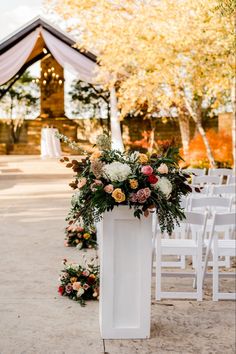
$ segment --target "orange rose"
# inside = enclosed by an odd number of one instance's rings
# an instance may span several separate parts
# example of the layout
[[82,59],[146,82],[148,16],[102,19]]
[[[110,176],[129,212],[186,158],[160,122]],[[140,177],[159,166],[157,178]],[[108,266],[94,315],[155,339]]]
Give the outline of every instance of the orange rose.
[[139,162],[142,164],[144,164],[148,162],[148,158],[146,154],[144,154],[140,153],[139,156]]
[[129,184],[130,182],[130,186],[132,189],[136,189],[138,186],[138,181],[135,179],[130,179]]
[[101,156],[101,152],[100,151],[96,151],[94,152],[93,152],[89,159],[91,161],[93,161],[99,159]]
[[77,281],[77,277],[72,277],[71,276],[70,281],[72,284]]
[[113,191],[112,196],[115,200],[116,202],[120,203],[124,201],[125,201],[126,197],[125,195],[120,188],[117,188]]
[[87,240],[90,238],[90,234],[89,233],[85,233],[83,236],[84,239]]

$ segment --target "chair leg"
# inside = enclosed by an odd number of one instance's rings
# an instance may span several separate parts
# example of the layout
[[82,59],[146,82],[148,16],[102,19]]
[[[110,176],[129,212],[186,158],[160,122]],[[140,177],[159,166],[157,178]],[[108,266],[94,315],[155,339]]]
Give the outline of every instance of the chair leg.
[[201,247],[198,247],[198,253],[196,259],[197,263],[196,266],[196,270],[197,280],[194,281],[196,281],[197,295],[197,301],[202,301],[203,294],[202,285],[203,272],[202,263],[202,251]]
[[[225,264],[227,268],[230,268],[231,265],[230,258],[229,256],[225,256]],[[230,231],[228,228],[225,232],[225,239],[228,240],[230,239]]]
[[218,254],[217,243],[217,239],[214,239],[213,246],[213,288],[212,286],[213,292],[213,301],[218,301],[219,297],[218,298],[219,288],[219,275]]
[[159,237],[157,237],[156,242],[156,300],[161,300],[161,245],[160,243],[161,241]]
[[181,256],[180,259],[180,265],[181,269],[185,269],[185,268],[186,264],[185,266],[186,259],[185,261],[185,256]]

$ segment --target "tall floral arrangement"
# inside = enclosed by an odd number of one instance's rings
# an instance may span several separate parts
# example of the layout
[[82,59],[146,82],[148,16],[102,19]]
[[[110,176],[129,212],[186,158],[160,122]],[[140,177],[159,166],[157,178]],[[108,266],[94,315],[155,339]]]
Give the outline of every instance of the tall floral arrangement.
[[178,168],[177,159],[178,154],[176,149],[169,149],[164,156],[157,156],[156,154],[148,155],[137,152],[123,152],[111,149],[111,142],[109,136],[104,134],[97,137],[96,149],[92,154],[81,159],[81,161],[75,160],[69,161],[68,157],[62,160],[67,162],[67,167],[71,167],[76,172],[75,179],[71,184],[75,191],[72,200],[72,207],[69,214],[68,219],[76,221],[81,217],[86,225],[90,225],[95,223],[101,219],[104,211],[110,211],[115,207],[121,205],[127,205],[134,210],[134,217],[148,216],[150,211],[155,211],[157,214],[161,230],[170,233],[173,231],[174,225],[184,218],[184,213],[180,206],[181,198],[188,194],[191,190],[187,182],[188,175]]

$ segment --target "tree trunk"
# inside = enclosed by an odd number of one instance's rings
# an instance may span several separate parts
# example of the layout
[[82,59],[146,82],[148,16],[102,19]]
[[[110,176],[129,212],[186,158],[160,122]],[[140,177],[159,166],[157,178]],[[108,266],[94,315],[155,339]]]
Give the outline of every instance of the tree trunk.
[[13,118],[13,109],[14,107],[13,102],[14,100],[12,96],[10,94],[11,99],[10,110],[10,124],[11,136],[14,144],[15,144],[17,139],[16,138],[15,130],[15,126]]
[[153,149],[155,141],[155,125],[153,124],[153,120],[154,119],[150,118],[151,128],[150,136],[149,140],[149,144],[148,151],[150,154],[153,152]]
[[110,96],[111,110],[110,108],[111,115],[110,120],[111,118],[111,130],[112,144],[112,148],[115,149],[119,150],[124,151],[124,147],[122,139],[121,128],[120,122],[118,114],[117,103],[117,99],[116,95],[115,88],[112,88],[110,91]]
[[188,160],[189,154],[190,134],[190,125],[189,118],[188,116],[184,114],[180,114],[179,119],[179,124],[181,136],[182,141],[184,158],[187,160]]
[[195,112],[194,111],[186,98],[185,97],[185,101],[186,107],[189,113],[196,125],[197,129],[201,136],[206,149],[207,156],[210,163],[210,167],[212,168],[216,168],[216,164],[214,159],[210,145],[204,129],[201,122],[201,116]]
[[232,114],[232,145],[233,163],[233,169],[236,170],[236,120],[235,122],[236,116],[235,118],[236,110],[236,99],[235,84],[233,79],[233,83],[231,93],[231,99],[233,111]]

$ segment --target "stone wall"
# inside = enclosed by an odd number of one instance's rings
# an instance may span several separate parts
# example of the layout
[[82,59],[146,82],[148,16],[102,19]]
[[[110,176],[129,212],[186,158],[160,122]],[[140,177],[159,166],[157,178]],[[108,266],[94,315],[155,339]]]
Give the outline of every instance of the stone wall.
[[[96,140],[96,136],[103,131],[104,128],[107,128],[107,119],[77,119],[73,120],[65,117],[57,118],[41,118],[43,117],[32,120],[26,120],[22,126],[19,142],[18,144],[13,144],[10,133],[9,126],[6,121],[0,121],[0,142],[1,146],[0,150],[0,154],[6,153],[15,154],[40,154],[40,148],[41,128],[47,125],[58,128],[59,132],[78,142],[81,147],[87,150],[91,149]],[[121,122],[123,139],[127,148],[136,148],[140,147],[139,142],[144,139],[145,132],[150,132],[154,127],[154,140],[170,140],[174,138],[177,145],[181,145],[181,140],[178,122],[175,120],[164,123],[159,119],[155,119],[152,123],[149,119],[144,120],[139,118],[128,118]],[[212,128],[217,129],[217,119],[211,119],[205,128],[208,129]],[[70,150],[67,145],[62,144],[62,150],[66,153],[76,153]],[[191,123],[191,136],[193,136],[195,132],[195,125]]]

